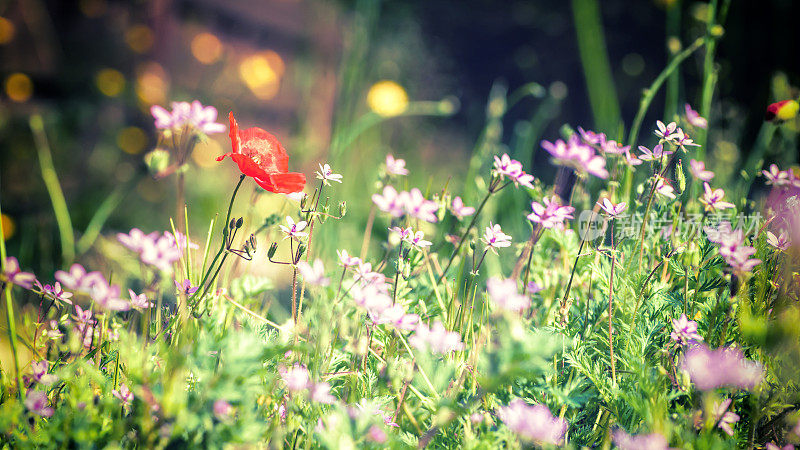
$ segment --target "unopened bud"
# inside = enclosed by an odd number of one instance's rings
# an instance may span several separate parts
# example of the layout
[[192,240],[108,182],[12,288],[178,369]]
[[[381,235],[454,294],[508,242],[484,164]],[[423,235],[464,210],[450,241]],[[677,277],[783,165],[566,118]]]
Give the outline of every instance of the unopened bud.
[[237,229],[242,227],[243,223],[243,218],[241,217],[237,219],[235,225]]
[[340,218],[345,216],[347,209],[346,201],[343,201],[339,203],[339,216]]
[[147,153],[144,157],[144,161],[151,174],[155,175],[165,170],[169,166],[170,158],[170,154],[166,150],[160,149],[156,149]]
[[231,221],[229,223],[229,227],[230,229],[234,229],[236,224],[236,219],[231,219]]

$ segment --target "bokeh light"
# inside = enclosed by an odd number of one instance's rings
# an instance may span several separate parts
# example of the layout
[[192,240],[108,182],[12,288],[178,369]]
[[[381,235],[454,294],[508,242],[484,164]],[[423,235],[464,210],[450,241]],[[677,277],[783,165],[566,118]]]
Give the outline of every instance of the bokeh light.
[[125,41],[132,50],[138,53],[144,53],[150,50],[154,42],[154,38],[152,30],[148,27],[142,24],[133,26],[126,31],[125,36]]
[[0,45],[8,43],[13,40],[15,33],[15,27],[13,23],[9,20],[3,17],[0,17]]
[[210,168],[219,165],[215,158],[224,153],[222,146],[216,140],[210,139],[205,140],[197,143],[192,154],[192,158],[196,164],[202,168]]
[[106,0],[81,0],[79,4],[79,8],[84,15],[91,18],[96,18],[102,16],[106,12],[108,5]]
[[126,127],[119,132],[116,140],[119,147],[125,152],[131,154],[137,154],[142,152],[145,148],[147,144],[147,135],[141,128],[135,127]]
[[17,102],[25,102],[33,95],[33,84],[30,78],[26,75],[22,73],[13,73],[6,78],[5,83],[5,87],[6,93],[11,100]]
[[125,78],[122,73],[114,69],[107,68],[99,71],[96,77],[96,84],[100,92],[109,97],[115,97],[120,95],[123,91],[125,87]]
[[137,95],[142,102],[148,105],[155,104],[160,104],[165,102],[169,84],[166,72],[158,63],[150,62],[139,67],[136,88]]
[[367,96],[367,104],[372,111],[382,116],[394,116],[404,113],[408,106],[408,97],[406,91],[398,83],[388,80],[384,80],[376,83],[369,89]]
[[16,228],[15,222],[10,217],[5,214],[0,215],[0,220],[2,220],[3,236],[3,241],[10,239],[15,234]]
[[280,81],[285,69],[285,65],[282,58],[275,51],[268,51],[248,56],[239,64],[239,75],[254,95],[260,99],[265,100],[269,100],[279,93]]
[[203,32],[196,35],[192,40],[190,45],[192,54],[198,61],[204,64],[212,64],[217,61],[218,61],[222,54],[223,48],[222,44],[216,36],[207,32]]

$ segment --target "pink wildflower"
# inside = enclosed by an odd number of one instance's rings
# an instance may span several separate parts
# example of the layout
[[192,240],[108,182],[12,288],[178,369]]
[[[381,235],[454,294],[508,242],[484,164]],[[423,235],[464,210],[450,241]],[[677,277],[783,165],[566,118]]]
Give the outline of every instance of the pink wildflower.
[[464,344],[461,339],[461,335],[456,331],[447,331],[442,322],[437,320],[431,328],[421,323],[417,328],[414,335],[409,338],[409,343],[414,347],[420,350],[429,350],[435,353],[444,354],[454,351],[459,351],[464,349]]
[[317,258],[313,263],[313,265],[305,261],[302,261],[297,264],[297,269],[303,277],[306,282],[312,285],[327,286],[330,284],[330,279],[325,276],[324,268],[322,260]]
[[700,200],[705,206],[706,211],[715,211],[735,207],[735,205],[729,202],[723,201],[724,195],[724,189],[712,189],[707,181],[704,184],[704,193]]
[[492,224],[490,221],[490,226],[486,227],[484,235],[481,240],[493,253],[497,254],[497,249],[511,246],[511,237],[503,232],[499,224]]
[[692,159],[690,161],[690,171],[693,177],[698,180],[707,182],[712,180],[714,178],[715,174],[705,168],[705,162]]
[[561,206],[558,202],[558,198],[554,195],[552,198],[544,197],[543,200],[544,205],[537,202],[531,202],[532,213],[527,215],[528,220],[539,224],[544,228],[552,228],[561,227],[565,219],[573,219],[572,213],[574,212],[574,208],[570,206]]
[[498,409],[497,415],[508,428],[520,436],[523,440],[535,442],[541,444],[562,445],[568,426],[567,422],[560,418],[554,417],[546,405],[538,404],[531,406],[521,399],[515,397],[509,404]]
[[472,216],[475,212],[475,207],[465,206],[462,199],[457,196],[453,198],[451,206],[451,211],[455,217],[456,217],[460,220],[467,216]]
[[491,300],[502,309],[513,312],[519,313],[530,307],[531,300],[526,296],[519,294],[517,288],[517,283],[512,279],[507,279],[503,280],[496,277],[492,277],[487,282],[487,291]]
[[392,154],[388,154],[385,161],[386,165],[386,169],[387,173],[394,175],[400,175],[404,176],[409,174],[408,168],[406,170],[406,161],[402,159],[395,159]]
[[698,128],[707,129],[708,123],[706,119],[700,116],[698,112],[692,109],[690,105],[687,102],[685,105],[685,114],[687,122],[694,126]]
[[609,216],[613,218],[618,216],[624,213],[627,209],[627,205],[624,201],[616,204],[612,203],[608,198],[603,198],[602,202],[598,202],[598,204]]
[[36,278],[34,274],[27,272],[23,272],[20,268],[18,260],[14,257],[8,256],[5,260],[4,276],[8,283],[16,285],[26,289],[31,289]]
[[719,348],[713,351],[703,344],[698,344],[687,350],[682,368],[688,372],[691,379],[700,390],[706,391],[726,386],[747,389],[751,389],[760,383],[763,377],[762,367],[757,363],[746,359],[740,350],[735,348]]

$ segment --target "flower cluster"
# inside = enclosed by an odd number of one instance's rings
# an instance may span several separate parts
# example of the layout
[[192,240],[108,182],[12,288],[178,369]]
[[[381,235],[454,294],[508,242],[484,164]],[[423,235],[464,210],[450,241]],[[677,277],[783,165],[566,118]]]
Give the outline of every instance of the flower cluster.
[[530,307],[531,300],[527,296],[519,294],[517,287],[517,283],[512,279],[507,279],[503,280],[496,277],[492,277],[487,282],[487,292],[492,302],[502,309],[513,312],[521,312]]
[[498,416],[508,428],[517,434],[523,439],[541,444],[562,445],[568,426],[566,421],[553,415],[545,405],[539,404],[531,406],[521,399],[515,398],[506,406],[500,407],[497,412]]
[[212,106],[203,106],[199,101],[195,100],[192,102],[172,102],[172,112],[158,105],[151,106],[150,111],[155,120],[155,127],[159,129],[180,129],[186,126],[191,126],[205,134],[212,134],[226,131],[225,125],[216,122],[218,114],[217,109]]
[[721,387],[728,386],[746,389],[751,389],[760,383],[763,377],[762,367],[757,363],[746,359],[741,351],[736,348],[720,348],[713,350],[702,344],[697,344],[687,350],[682,368],[687,371],[691,379],[699,389],[706,391]]
[[288,390],[293,393],[300,393],[308,390],[311,400],[317,403],[326,404],[330,404],[335,403],[336,398],[330,393],[331,387],[327,382],[319,382],[315,383],[311,381],[309,371],[301,364],[297,363],[290,367],[280,366],[278,369],[281,379]]
[[718,229],[707,227],[704,228],[709,241],[719,244],[719,253],[736,272],[749,272],[756,266],[761,263],[760,259],[751,258],[752,255],[756,253],[756,249],[751,246],[744,245],[744,234],[741,228],[733,231],[729,222],[726,221],[721,223]]
[[428,248],[433,243],[424,239],[424,232],[420,231],[414,231],[410,226],[404,229],[400,227],[393,227],[388,230],[400,236],[401,241],[409,243],[413,248],[420,249]]
[[602,155],[597,155],[595,150],[592,146],[585,144],[577,134],[573,134],[566,143],[560,139],[553,143],[545,140],[541,142],[541,146],[552,155],[554,163],[575,169],[580,172],[590,174],[603,179],[608,178],[609,174],[606,168],[606,162]]
[[465,347],[460,334],[456,331],[448,331],[440,320],[436,320],[431,327],[421,322],[416,328],[415,333],[409,339],[410,345],[422,351],[432,351],[433,353],[446,354],[455,351],[462,351]]
[[84,267],[77,263],[72,265],[69,272],[59,270],[55,273],[55,277],[65,288],[86,294],[101,308],[113,311],[125,311],[130,309],[130,303],[120,299],[120,287],[117,285],[110,285],[104,276],[99,272],[95,271],[91,272],[87,272]]
[[653,133],[660,138],[659,144],[666,142],[672,143],[675,147],[680,147],[685,151],[687,146],[700,146],[694,142],[674,121],[666,125],[659,120],[657,123],[657,128]]
[[191,242],[179,232],[173,234],[166,231],[162,233],[157,232],[153,232],[146,234],[137,228],[132,228],[128,234],[118,233],[117,238],[126,248],[139,254],[140,260],[145,264],[152,266],[165,273],[171,273],[173,270],[173,265],[183,256],[187,243],[190,249],[198,249],[197,244]]
[[789,186],[800,187],[800,178],[798,178],[792,170],[780,170],[776,164],[771,164],[768,170],[762,170],[762,174],[766,179],[766,184],[778,187],[787,187]]
[[686,315],[682,314],[678,319],[673,319],[672,322],[673,330],[670,335],[671,339],[680,345],[687,345],[691,343],[704,340],[697,332],[698,328],[698,323],[688,319]]
[[494,158],[494,164],[493,173],[498,176],[502,176],[507,178],[512,181],[515,185],[520,185],[533,189],[532,181],[535,180],[533,176],[526,173],[523,169],[522,163],[516,160],[511,159],[508,154],[504,154],[500,157],[496,156]]
[[536,202],[531,202],[532,213],[527,215],[528,220],[539,224],[544,228],[559,228],[563,226],[563,222],[567,219],[573,219],[572,213],[576,210],[570,206],[561,206],[557,196],[551,198],[543,197],[543,204]]
[[419,189],[414,188],[410,191],[399,192],[391,186],[385,186],[381,194],[372,194],[372,202],[382,211],[387,213],[394,217],[401,217],[407,214],[413,218],[433,223],[439,221],[436,214],[439,208],[438,203],[425,199]]
[[410,331],[416,329],[420,319],[417,314],[409,314],[401,304],[394,303],[388,292],[388,287],[385,282],[383,275],[380,275],[380,280],[369,272],[368,272],[360,279],[369,281],[353,287],[351,295],[355,303],[366,310],[371,320],[377,325],[387,324],[401,330]]

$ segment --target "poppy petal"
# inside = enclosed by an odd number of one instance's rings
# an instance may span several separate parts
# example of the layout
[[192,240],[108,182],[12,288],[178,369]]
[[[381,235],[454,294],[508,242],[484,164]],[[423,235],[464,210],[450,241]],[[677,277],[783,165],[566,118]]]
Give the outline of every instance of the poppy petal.
[[241,140],[240,152],[249,156],[258,162],[259,165],[268,173],[281,173],[288,172],[288,155],[282,145],[275,136],[260,128],[255,127],[240,131],[239,136]]
[[229,136],[231,140],[232,148],[232,153],[240,153],[240,140],[238,124],[234,116],[232,110],[229,114],[229,118],[230,126]]
[[267,174],[257,163],[250,158],[244,155],[239,153],[230,154],[231,159],[236,162],[241,172],[246,175],[255,178],[265,178]]
[[269,174],[269,176],[271,183],[276,189],[271,192],[280,193],[290,193],[299,192],[304,189],[306,181],[305,175],[301,173],[279,173],[277,174]]

